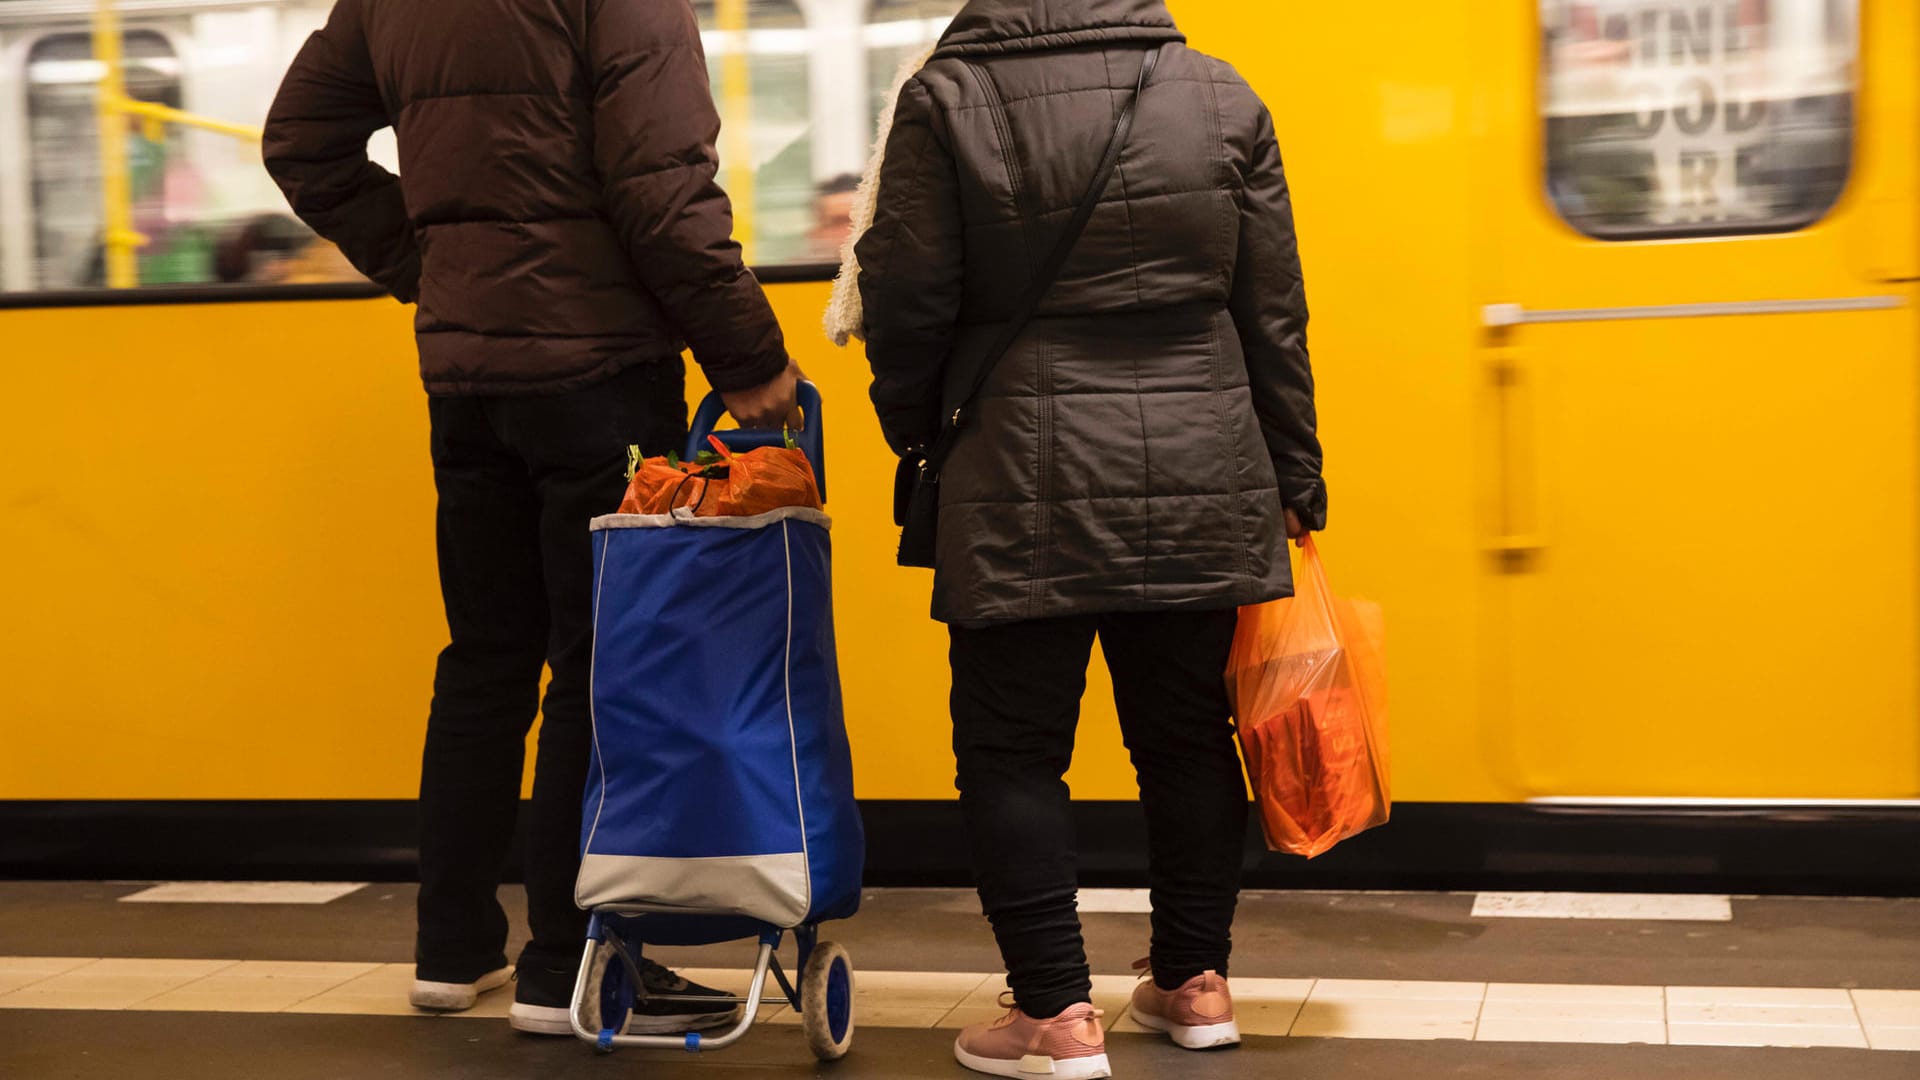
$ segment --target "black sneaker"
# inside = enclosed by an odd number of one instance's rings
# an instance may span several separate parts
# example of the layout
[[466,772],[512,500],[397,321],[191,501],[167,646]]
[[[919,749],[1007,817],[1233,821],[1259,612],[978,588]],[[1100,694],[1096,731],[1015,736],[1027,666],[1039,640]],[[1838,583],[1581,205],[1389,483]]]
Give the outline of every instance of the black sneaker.
[[515,1000],[508,1017],[513,1029],[534,1034],[567,1036],[573,1034],[570,1015],[573,992],[578,973],[576,968],[558,968],[536,963],[528,963],[524,957],[516,972]]
[[636,1004],[625,1031],[631,1034],[671,1034],[708,1030],[738,1022],[741,1006],[726,1000],[703,1000],[730,997],[726,992],[692,983],[659,964],[642,957],[639,963],[645,995]]
[[[623,1034],[671,1034],[707,1030],[736,1022],[739,1016],[739,1006],[727,1001],[697,1000],[728,997],[725,992],[692,983],[643,956],[639,961],[645,993],[643,999],[636,1002]],[[564,1036],[573,1034],[570,1014],[577,969],[522,964],[517,973],[515,1001],[508,1016],[513,1029],[527,1033]]]

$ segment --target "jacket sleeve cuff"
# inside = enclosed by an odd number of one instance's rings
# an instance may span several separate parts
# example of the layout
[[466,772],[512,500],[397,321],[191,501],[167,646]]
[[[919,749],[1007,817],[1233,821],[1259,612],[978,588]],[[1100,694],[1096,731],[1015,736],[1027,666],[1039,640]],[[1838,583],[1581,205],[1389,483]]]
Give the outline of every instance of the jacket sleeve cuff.
[[414,251],[408,254],[399,266],[381,275],[377,283],[387,290],[396,300],[404,304],[413,304],[418,302],[421,267],[418,252]]
[[703,370],[709,383],[716,392],[727,393],[753,389],[770,382],[788,367],[789,359],[785,354],[767,354],[750,358],[722,363],[702,364]]
[[883,419],[881,424],[883,437],[894,454],[898,457],[904,457],[913,452],[926,450],[934,441],[934,437],[923,433],[917,425],[903,427]]
[[1318,476],[1306,477],[1288,477],[1283,474],[1280,483],[1284,505],[1298,516],[1304,527],[1311,531],[1317,532],[1325,529],[1328,516],[1328,496],[1324,479]]

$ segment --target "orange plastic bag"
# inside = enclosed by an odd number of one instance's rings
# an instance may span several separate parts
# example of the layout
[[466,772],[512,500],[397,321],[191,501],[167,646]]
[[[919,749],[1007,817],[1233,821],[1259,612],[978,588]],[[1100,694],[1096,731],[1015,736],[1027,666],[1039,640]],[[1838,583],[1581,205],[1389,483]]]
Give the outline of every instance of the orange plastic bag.
[[702,456],[702,461],[681,463],[669,458],[639,459],[637,451],[632,452],[633,466],[628,489],[619,511],[623,514],[660,515],[688,506],[699,517],[752,516],[788,507],[821,508],[822,503],[813,467],[803,451],[789,447],[763,447],[736,455],[717,438],[710,440],[719,454]]
[[629,452],[634,459],[630,467],[629,484],[618,513],[629,515],[659,515],[669,513],[691,496],[689,490],[703,481],[664,457],[638,459],[637,453]]
[[1384,627],[1379,606],[1333,595],[1312,537],[1307,538],[1294,598],[1241,609],[1227,674],[1245,761],[1270,849],[1314,858],[1341,841],[1389,820],[1390,802],[1386,683],[1383,657]]

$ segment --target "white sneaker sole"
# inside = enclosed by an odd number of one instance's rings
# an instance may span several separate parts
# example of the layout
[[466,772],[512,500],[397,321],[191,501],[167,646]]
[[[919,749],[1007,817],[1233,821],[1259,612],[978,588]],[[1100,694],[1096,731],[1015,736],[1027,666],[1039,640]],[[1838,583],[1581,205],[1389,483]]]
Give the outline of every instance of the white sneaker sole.
[[409,1002],[413,1007],[432,1011],[453,1012],[465,1011],[474,1007],[480,994],[504,987],[512,979],[513,967],[504,967],[487,974],[472,983],[456,983],[415,980],[409,994]]
[[737,1007],[726,1012],[689,1014],[673,1016],[632,1015],[624,1031],[628,1034],[677,1034],[694,1031],[705,1031],[731,1026],[739,1021],[742,1009]]
[[1168,1034],[1177,1045],[1190,1050],[1208,1050],[1237,1045],[1242,1041],[1236,1020],[1211,1025],[1189,1026],[1174,1024],[1163,1018],[1133,1009],[1130,1014],[1140,1026]]
[[558,1036],[571,1036],[575,1034],[571,1024],[570,1009],[536,1006],[515,1002],[509,1011],[509,1023],[514,1030],[530,1034]]
[[1105,1054],[1059,1060],[1042,1055],[1029,1055],[1016,1060],[986,1058],[971,1054],[956,1041],[954,1048],[956,1060],[966,1068],[984,1074],[1015,1078],[1048,1078],[1052,1080],[1096,1080],[1112,1076],[1109,1060]]
[[[621,1035],[674,1035],[696,1031],[704,1031],[736,1024],[740,1016],[740,1009],[736,1008],[728,1012],[693,1014],[677,1016],[631,1016]],[[561,1036],[574,1036],[570,1008],[543,1007],[516,1002],[509,1011],[509,1024],[514,1030],[530,1034]]]

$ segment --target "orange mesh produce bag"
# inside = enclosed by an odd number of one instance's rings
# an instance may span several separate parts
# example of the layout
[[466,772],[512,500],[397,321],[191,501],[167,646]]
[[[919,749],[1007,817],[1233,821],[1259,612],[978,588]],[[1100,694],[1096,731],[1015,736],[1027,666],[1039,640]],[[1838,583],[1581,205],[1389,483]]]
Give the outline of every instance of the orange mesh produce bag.
[[1270,849],[1312,857],[1325,853],[1340,841],[1389,820],[1390,802],[1383,619],[1378,605],[1337,597],[1329,589],[1317,548],[1309,536],[1294,598],[1241,609],[1227,674],[1246,764]]
[[689,507],[699,517],[752,516],[789,507],[821,508],[822,502],[813,468],[803,451],[790,447],[762,447],[736,455],[716,438],[710,440],[719,453],[703,456],[701,461],[680,463],[666,457],[640,460],[636,451],[628,490],[619,510],[622,514],[658,515]]

